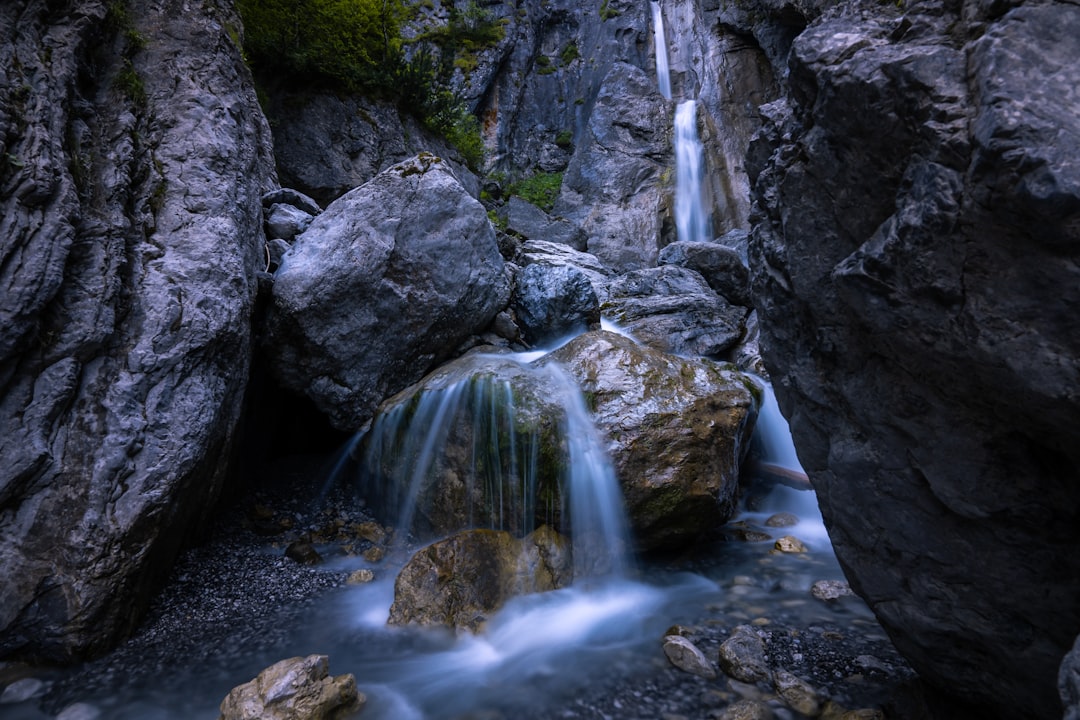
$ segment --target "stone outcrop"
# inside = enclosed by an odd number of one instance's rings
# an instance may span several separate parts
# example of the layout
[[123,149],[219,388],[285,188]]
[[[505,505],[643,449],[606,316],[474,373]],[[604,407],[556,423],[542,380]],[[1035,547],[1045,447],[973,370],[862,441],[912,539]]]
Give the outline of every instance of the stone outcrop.
[[306,657],[295,657],[280,661],[260,672],[256,678],[231,690],[221,704],[219,720],[343,720],[358,713],[366,702],[366,697],[357,690],[356,681],[352,673],[334,677],[329,675],[329,658],[324,655],[311,655]]
[[459,345],[471,335],[484,329],[509,300],[509,286],[493,230],[482,206],[467,193],[445,162],[434,156],[423,154],[390,168],[331,204],[296,240],[275,274],[272,304],[268,311],[265,349],[273,369],[284,386],[309,397],[338,429],[358,430],[383,399],[418,380],[437,363],[452,356]]
[[765,359],[838,555],[854,587],[923,678],[982,717],[1053,717],[1061,714],[1055,683],[1058,666],[1080,628],[1080,558],[1074,551],[1080,536],[1080,449],[1074,439],[1080,423],[1080,264],[1080,97],[1080,7],[1070,3],[914,3],[902,10],[848,3],[822,16],[795,40],[790,60],[790,98],[763,109],[770,121],[749,152],[758,218],[751,243],[753,278]]
[[239,25],[230,3],[206,2],[178,15],[169,2],[127,4],[92,1],[66,5],[34,0],[19,0],[0,7],[0,295],[0,565],[0,652],[61,661],[103,650],[133,628],[192,525],[207,511],[221,488],[247,377],[257,267],[263,262],[260,196],[274,184],[269,134],[231,29]]
[[572,554],[567,540],[545,525],[521,539],[515,539],[508,531],[468,530],[432,544],[416,553],[400,572],[395,582],[395,596],[388,623],[393,624],[441,625],[479,630],[490,615],[514,596],[557,589],[569,585],[573,578]]
[[682,546],[718,528],[732,513],[738,487],[739,464],[748,443],[756,411],[750,381],[736,371],[710,361],[682,358],[640,345],[625,337],[604,330],[581,335],[543,360],[561,363],[574,378],[586,396],[596,424],[605,440],[621,486],[635,542],[644,549]]
[[595,290],[590,280],[583,271],[571,265],[551,265],[533,262],[517,273],[512,307],[525,340],[532,345],[541,345],[590,329],[599,329],[600,309]]

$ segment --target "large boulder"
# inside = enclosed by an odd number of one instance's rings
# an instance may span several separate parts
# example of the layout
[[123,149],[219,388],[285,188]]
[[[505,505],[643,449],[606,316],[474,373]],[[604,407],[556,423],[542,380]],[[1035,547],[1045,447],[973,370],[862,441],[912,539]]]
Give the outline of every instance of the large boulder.
[[306,657],[295,657],[280,661],[262,671],[252,680],[231,690],[220,706],[219,720],[343,720],[356,714],[366,702],[366,697],[358,692],[355,677],[351,673],[333,677],[329,675],[329,658],[324,655],[311,655]]
[[1080,490],[1076,469],[1080,464],[1080,314],[1080,98],[1080,6],[1068,2],[990,3],[912,3],[908,12],[846,3],[810,26],[793,44],[790,100],[764,108],[771,121],[749,152],[760,222],[753,231],[751,254],[764,357],[841,562],[849,578],[921,677],[980,717],[1036,718],[1061,716],[1055,681],[1060,661],[1080,630]]
[[572,265],[551,265],[532,262],[518,273],[512,303],[515,314],[525,340],[533,345],[541,345],[590,329],[598,329],[600,321],[600,307],[591,281],[583,271]]
[[435,156],[422,154],[390,168],[331,204],[295,241],[276,272],[264,346],[274,370],[285,387],[307,395],[338,429],[359,429],[382,400],[420,378],[438,362],[447,358],[471,335],[484,329],[509,300],[509,285],[493,231],[483,207],[467,193],[446,164]]
[[569,585],[573,578],[572,555],[568,541],[549,527],[543,526],[520,540],[506,531],[468,530],[432,544],[417,552],[402,569],[395,582],[395,594],[388,623],[393,624],[441,625],[479,630],[490,615],[513,597],[523,594],[553,590]]
[[707,360],[682,358],[640,345],[626,337],[605,330],[583,334],[547,356],[542,362],[558,362],[575,378],[585,395],[595,422],[607,444],[623,494],[635,542],[644,549],[682,546],[712,531],[731,516],[737,495],[740,460],[747,449],[756,413],[753,382],[741,373]]
[[673,265],[686,268],[699,273],[713,290],[735,305],[750,306],[749,270],[743,262],[737,249],[715,242],[687,241],[677,241],[666,246],[661,250],[658,259],[658,265]]
[[716,357],[735,346],[745,334],[746,308],[732,304],[715,292],[698,272],[674,265],[632,271],[613,280],[607,286],[608,298],[601,308],[604,314],[618,323],[636,339],[661,351],[679,354]]
[[263,254],[259,196],[276,184],[267,127],[239,49],[229,35],[240,21],[227,6],[197,4],[179,14],[170,2],[132,3],[119,17],[112,3],[19,1],[0,7],[0,286],[0,656],[18,655],[65,661],[102,651],[134,627],[185,538],[208,512],[223,484],[247,378],[251,348],[250,321]]

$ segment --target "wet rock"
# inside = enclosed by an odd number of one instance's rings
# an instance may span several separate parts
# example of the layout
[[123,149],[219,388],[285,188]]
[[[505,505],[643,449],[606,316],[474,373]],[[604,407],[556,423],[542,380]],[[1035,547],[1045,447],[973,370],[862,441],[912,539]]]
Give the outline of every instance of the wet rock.
[[565,367],[584,392],[596,425],[605,438],[621,486],[636,543],[645,548],[674,547],[716,530],[732,514],[738,481],[740,460],[747,445],[749,423],[755,403],[744,375],[708,360],[680,358],[637,344],[622,335],[601,331],[583,334],[540,361],[556,362]]
[[804,553],[808,552],[807,546],[800,540],[793,536],[784,536],[775,541],[774,548],[782,553]]
[[1080,267],[1075,260],[1080,241],[1080,122],[1074,89],[1080,84],[1080,8],[1073,3],[910,4],[900,13],[862,12],[854,2],[811,23],[792,45],[789,99],[762,109],[769,122],[747,156],[759,217],[751,242],[753,281],[766,365],[819,498],[834,547],[850,579],[923,679],[976,717],[1052,717],[1061,713],[1054,677],[1080,626],[1080,525],[1077,521],[1080,407],[1076,379],[1080,363]]
[[818,715],[821,709],[821,701],[815,689],[807,682],[783,669],[777,669],[773,674],[773,682],[777,693],[789,707],[799,713],[812,717]]
[[266,350],[273,370],[285,386],[309,396],[338,429],[355,430],[370,418],[379,402],[417,380],[434,365],[450,356],[467,337],[484,329],[509,300],[509,291],[503,262],[484,208],[469,195],[444,162],[431,155],[420,155],[389,169],[330,205],[295,242],[275,276],[272,306],[268,309]]
[[299,234],[306,230],[314,218],[312,214],[290,204],[278,203],[271,206],[265,221],[266,232],[269,239],[280,239],[291,241]]
[[795,515],[789,512],[782,512],[771,515],[766,519],[765,524],[767,527],[778,528],[796,526],[799,522],[799,518]]
[[718,356],[735,345],[743,335],[747,309],[730,304],[714,292],[697,272],[672,265],[630,272],[613,280],[608,287],[608,299],[602,307],[603,312],[621,325],[639,341],[662,351],[685,355]]
[[750,306],[749,270],[737,250],[715,242],[707,242],[680,240],[664,247],[660,252],[658,259],[658,265],[673,265],[686,268],[699,273],[713,290],[735,305]]
[[764,703],[756,700],[745,699],[736,702],[725,708],[720,716],[720,720],[771,720],[774,716],[770,707]]
[[373,581],[375,576],[372,570],[366,568],[362,568],[350,573],[346,581],[350,585],[365,584]]
[[1058,680],[1058,689],[1065,712],[1063,720],[1080,720],[1080,637],[1079,635],[1071,651],[1067,653],[1060,666]]
[[688,639],[680,635],[669,635],[664,637],[663,646],[664,652],[670,662],[676,667],[686,672],[708,679],[714,679],[717,674],[713,665],[699,648]]
[[525,341],[534,346],[543,345],[570,335],[599,327],[600,311],[597,297],[590,280],[581,270],[571,265],[552,265],[533,263],[528,265],[517,275],[516,284],[511,303]]
[[[206,521],[225,480],[250,367],[251,319],[263,256],[260,196],[275,184],[270,130],[261,113],[248,70],[224,28],[241,26],[232,6],[200,5],[180,14],[161,2],[128,5],[122,32],[105,2],[73,4],[5,3],[0,11],[0,122],[2,141],[0,316],[0,517],[0,657],[20,654],[64,662],[101,652],[133,630],[187,536]],[[138,93],[123,91],[117,77],[135,77]]]
[[311,655],[283,660],[267,668],[251,681],[233,689],[221,703],[219,720],[342,720],[359,711],[366,702],[366,697],[357,691],[355,677],[350,674],[329,677],[329,658],[324,655]]
[[402,569],[395,582],[395,592],[388,622],[392,624],[442,625],[478,630],[491,614],[516,595],[558,589],[572,582],[573,571],[570,547],[566,539],[545,525],[522,539],[515,539],[508,531],[468,530],[432,544],[416,553]]
[[369,562],[378,563],[384,559],[386,555],[386,550],[382,547],[378,546],[374,546],[366,549],[361,553],[362,557]]
[[77,702],[66,707],[56,716],[55,720],[98,720],[103,717],[102,711],[96,706],[87,703]]
[[11,683],[5,687],[0,695],[0,704],[8,704],[24,702],[38,696],[44,692],[46,686],[44,682],[37,678],[22,678]]
[[301,564],[308,565],[313,565],[321,563],[323,559],[311,543],[304,541],[296,541],[288,545],[285,551],[285,555],[290,559]]
[[384,544],[387,540],[388,536],[387,530],[377,523],[372,521],[369,521],[356,525],[353,530],[356,537],[378,545]]
[[748,626],[743,625],[735,627],[730,637],[721,644],[719,651],[719,667],[728,675],[743,682],[752,683],[769,679],[771,672],[766,659],[764,642],[754,629]]
[[517,253],[517,262],[524,266],[535,263],[553,266],[571,266],[579,270],[588,277],[599,300],[603,302],[607,297],[607,288],[611,273],[595,255],[579,251],[564,245],[543,241],[530,240],[522,244]]
[[832,601],[846,596],[850,596],[854,594],[850,586],[846,581],[832,580],[820,580],[814,582],[811,587],[811,593],[815,598],[825,601]]

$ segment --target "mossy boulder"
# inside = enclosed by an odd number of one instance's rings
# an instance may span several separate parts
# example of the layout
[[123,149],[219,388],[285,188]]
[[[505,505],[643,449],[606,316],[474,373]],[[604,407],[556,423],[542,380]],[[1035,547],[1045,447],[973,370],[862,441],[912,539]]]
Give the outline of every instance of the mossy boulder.
[[635,542],[642,549],[676,547],[690,543],[720,526],[733,512],[737,492],[740,462],[746,451],[756,416],[756,403],[750,379],[730,366],[703,359],[683,358],[644,346],[616,333],[600,331],[583,334],[545,358],[545,362],[558,362],[577,380],[594,414],[594,420],[606,441],[623,493]]

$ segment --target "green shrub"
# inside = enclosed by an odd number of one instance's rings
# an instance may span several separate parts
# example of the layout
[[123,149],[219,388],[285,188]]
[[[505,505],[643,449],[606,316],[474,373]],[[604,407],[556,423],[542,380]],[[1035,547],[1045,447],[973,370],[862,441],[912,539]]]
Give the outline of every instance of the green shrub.
[[565,130],[558,133],[555,138],[555,143],[559,148],[568,149],[572,146],[573,135],[572,131]]
[[540,172],[511,184],[507,190],[508,195],[516,195],[529,202],[549,212],[552,208],[561,188],[563,173],[548,173]]

